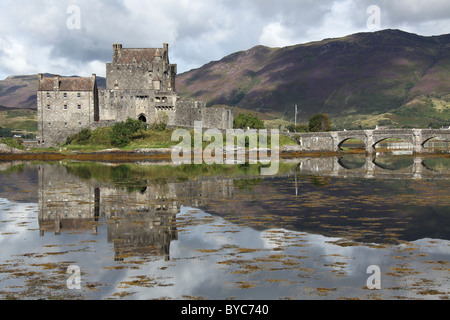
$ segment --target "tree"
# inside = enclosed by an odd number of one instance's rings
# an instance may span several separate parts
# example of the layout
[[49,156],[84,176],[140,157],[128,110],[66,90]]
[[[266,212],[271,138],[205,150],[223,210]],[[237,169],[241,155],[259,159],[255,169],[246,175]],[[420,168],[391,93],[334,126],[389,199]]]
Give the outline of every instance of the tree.
[[235,129],[248,129],[246,128],[255,129],[264,129],[264,122],[257,117],[256,115],[250,114],[244,114],[240,113],[234,120],[233,125]]
[[332,123],[327,114],[315,114],[310,118],[309,125],[309,131],[312,132],[327,132],[332,130]]
[[0,127],[0,137],[5,137],[12,138],[14,135],[10,129]]

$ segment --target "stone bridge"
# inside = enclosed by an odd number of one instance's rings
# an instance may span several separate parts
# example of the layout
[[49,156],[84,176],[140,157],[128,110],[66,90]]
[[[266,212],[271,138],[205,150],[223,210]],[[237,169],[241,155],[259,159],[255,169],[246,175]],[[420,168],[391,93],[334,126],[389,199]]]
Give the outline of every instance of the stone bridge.
[[448,141],[450,140],[450,130],[420,129],[391,129],[387,130],[367,130],[349,131],[329,132],[307,133],[289,133],[290,138],[296,138],[300,146],[300,151],[329,151],[333,152],[340,151],[343,143],[350,139],[357,139],[363,142],[367,153],[371,154],[375,152],[375,148],[377,144],[384,140],[392,138],[398,138],[413,145],[413,152],[418,154],[427,152],[424,146],[429,140],[437,138]]

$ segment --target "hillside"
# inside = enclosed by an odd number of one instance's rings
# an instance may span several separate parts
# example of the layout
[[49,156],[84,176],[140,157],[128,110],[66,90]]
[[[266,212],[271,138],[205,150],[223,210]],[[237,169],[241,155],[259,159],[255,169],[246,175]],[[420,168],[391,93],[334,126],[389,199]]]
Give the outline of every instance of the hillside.
[[[298,105],[298,123],[306,123],[312,114],[322,112],[329,113],[336,128],[371,128],[380,123],[391,123],[398,126],[416,126],[427,127],[431,124],[450,125],[450,35],[426,37],[397,30],[385,30],[377,32],[360,33],[341,38],[330,39],[280,48],[257,46],[245,51],[237,52],[177,76],[177,91],[182,97],[206,101],[210,105],[234,106],[236,113],[253,111],[262,119],[273,122],[274,126],[294,121],[294,105]],[[7,108],[19,109],[24,108],[36,110],[37,75],[12,76],[0,81],[0,110]],[[105,88],[105,78],[98,77],[98,88]]]
[[[38,74],[34,75],[28,75],[10,76],[3,80],[0,80],[0,111],[7,109],[5,108],[22,109],[30,109],[37,110],[37,101],[36,103],[38,86]],[[97,77],[97,83],[100,88],[105,87],[106,79],[101,77]],[[49,74],[44,74],[44,76],[52,76]]]
[[207,101],[208,105],[222,104],[272,114],[276,113],[280,117],[293,121],[295,104],[299,105],[298,119],[303,122],[313,114],[319,112],[329,113],[336,121],[365,124],[363,119],[373,121],[388,120],[393,122],[416,123],[425,126],[434,121],[450,122],[450,35],[426,37],[395,30],[385,30],[371,33],[360,33],[337,39],[331,39],[281,48],[272,48],[257,46],[246,51],[234,53],[218,61],[211,62],[197,69],[181,74],[177,78],[177,91],[183,96]]

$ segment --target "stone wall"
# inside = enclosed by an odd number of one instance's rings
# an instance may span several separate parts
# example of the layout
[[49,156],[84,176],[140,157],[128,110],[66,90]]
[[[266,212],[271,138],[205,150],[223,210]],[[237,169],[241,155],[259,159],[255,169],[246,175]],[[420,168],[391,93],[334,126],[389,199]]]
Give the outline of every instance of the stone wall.
[[202,111],[202,119],[203,127],[207,128],[226,129],[233,129],[233,112],[231,109],[218,107],[211,107],[209,108],[204,108]]
[[39,91],[37,95],[38,136],[41,147],[49,147],[64,143],[67,136],[77,133],[83,128],[89,128],[96,122],[99,115],[97,89],[90,91]]

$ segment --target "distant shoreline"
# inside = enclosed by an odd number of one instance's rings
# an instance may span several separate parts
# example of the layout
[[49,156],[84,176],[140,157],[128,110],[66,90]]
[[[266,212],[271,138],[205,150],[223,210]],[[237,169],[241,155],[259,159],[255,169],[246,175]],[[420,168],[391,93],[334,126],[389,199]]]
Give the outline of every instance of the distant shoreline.
[[[118,149],[108,149],[91,152],[74,151],[66,152],[50,152],[46,151],[40,152],[30,152],[19,150],[21,153],[8,152],[10,153],[0,153],[0,161],[61,161],[65,160],[82,161],[130,162],[149,161],[166,161],[171,160],[172,149],[167,148],[159,149],[139,149],[127,151]],[[363,155],[365,154],[364,150],[358,150],[338,152],[290,151],[280,150],[280,159],[287,159],[307,157],[318,157],[341,156],[352,154]],[[427,157],[441,157],[450,158],[450,154],[440,153],[425,153],[418,156]],[[415,156],[413,155],[405,155],[408,156]]]

